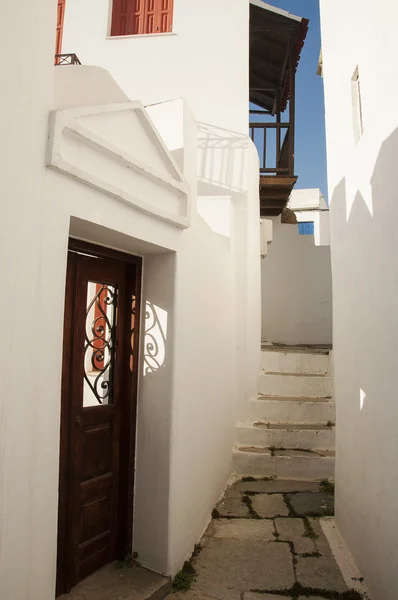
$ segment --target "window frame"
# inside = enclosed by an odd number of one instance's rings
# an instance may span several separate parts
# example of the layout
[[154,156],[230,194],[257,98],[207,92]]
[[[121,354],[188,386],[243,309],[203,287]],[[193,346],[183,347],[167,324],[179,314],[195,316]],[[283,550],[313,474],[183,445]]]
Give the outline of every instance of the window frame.
[[153,31],[144,32],[145,24],[148,8],[147,3],[151,0],[140,0],[143,4],[142,29],[141,26],[136,33],[132,31],[134,24],[134,16],[135,12],[134,7],[134,3],[138,0],[126,0],[126,2],[131,3],[130,7],[127,10],[128,20],[131,26],[129,32],[114,34],[112,32],[114,27],[113,18],[115,2],[120,0],[109,0],[108,25],[108,32],[107,39],[118,39],[134,37],[161,36],[167,36],[174,35],[174,20],[175,0],[167,0],[170,4],[169,15],[169,29],[165,31],[160,31],[161,23],[161,17],[162,7],[164,0],[152,0],[155,6],[154,11],[155,20],[156,18],[159,24],[157,30]]

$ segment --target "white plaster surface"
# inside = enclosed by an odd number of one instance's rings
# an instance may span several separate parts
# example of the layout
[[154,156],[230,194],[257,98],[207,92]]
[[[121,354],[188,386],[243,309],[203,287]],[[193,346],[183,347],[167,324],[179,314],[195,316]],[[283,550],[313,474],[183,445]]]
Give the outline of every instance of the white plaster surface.
[[327,210],[327,205],[324,196],[319,188],[310,188],[308,189],[293,189],[288,203],[288,207],[292,210],[296,212],[302,210]]
[[[396,401],[396,361],[398,279],[396,250],[398,211],[397,195],[398,115],[397,92],[396,29],[398,6],[393,0],[378,3],[356,0],[350,2],[321,0],[321,15],[324,74],[329,195],[330,199],[334,321],[333,331],[336,414],[336,523],[375,600],[396,600],[398,587],[398,506],[396,500],[398,484],[396,457],[398,453],[398,405]],[[362,100],[363,134],[357,144],[354,136],[351,86],[354,73],[358,66]]]
[[[125,52],[127,40],[105,40],[102,26],[109,2],[69,2],[64,49],[68,48],[68,27],[86,45],[81,60],[96,56],[103,67],[115,65],[116,80],[124,78],[129,99],[151,102],[186,96],[198,118],[216,125],[198,124],[202,133],[198,149],[197,122],[181,99],[176,106],[152,111],[151,117],[158,131],[165,131],[164,139],[192,191],[192,222],[185,231],[114,197],[67,174],[45,168],[49,114],[51,110],[124,103],[124,93],[96,70],[52,66],[55,36],[56,2],[44,0],[0,5],[0,29],[5,55],[14,57],[4,63],[2,75],[5,86],[0,117],[2,176],[0,255],[2,278],[1,313],[8,315],[3,324],[1,352],[0,451],[0,597],[15,600],[54,600],[56,565],[60,396],[65,275],[69,235],[144,257],[143,300],[157,307],[161,328],[167,330],[160,368],[144,373],[146,347],[143,343],[139,401],[134,545],[143,564],[158,572],[175,573],[200,537],[229,478],[237,415],[247,414],[250,398],[255,396],[260,354],[260,273],[258,156],[246,133],[247,113],[247,4],[237,2],[232,11],[230,3],[176,3],[176,38],[132,40],[131,54]],[[123,149],[128,141],[123,125],[113,128],[101,112],[95,124],[116,136],[111,142]],[[145,156],[147,135],[137,128],[136,152]],[[112,175],[112,160],[96,165],[96,174]],[[163,56],[170,69],[158,69],[158,57]],[[209,27],[204,46],[202,28],[204,22]],[[205,219],[196,208],[206,203]],[[203,201],[197,203],[198,178]],[[147,76],[156,62],[156,78]],[[56,69],[67,69],[65,77],[56,75]],[[71,145],[67,152],[79,163]],[[229,175],[221,165],[234,166]],[[132,188],[139,183],[132,173]],[[159,191],[155,201],[165,199]],[[209,197],[215,196],[213,211]],[[96,82],[91,90],[84,84]],[[142,44],[152,44],[147,52]],[[120,53],[127,58],[120,64]]]
[[184,97],[199,121],[246,134],[248,126],[248,87],[249,3],[241,0],[201,0],[174,0],[173,35],[125,36],[109,38],[111,2],[107,0],[67,0],[62,51],[76,53],[83,64],[101,66],[109,70],[125,93],[132,99],[139,99],[146,105]]
[[313,235],[299,235],[297,225],[284,224],[273,222],[273,240],[268,249],[268,255],[262,262],[261,268],[262,276],[262,340],[290,344],[330,344],[332,340],[332,279],[329,247],[315,247]]

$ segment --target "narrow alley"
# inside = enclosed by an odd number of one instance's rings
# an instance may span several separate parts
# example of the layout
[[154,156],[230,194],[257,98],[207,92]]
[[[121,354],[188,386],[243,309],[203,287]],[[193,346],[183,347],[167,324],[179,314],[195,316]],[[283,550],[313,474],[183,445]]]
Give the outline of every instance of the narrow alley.
[[334,496],[334,486],[327,479],[317,482],[245,477],[231,486],[213,512],[213,518],[191,561],[187,562],[174,581],[175,591],[190,586],[190,592],[181,591],[170,596],[170,600],[275,600],[279,598],[358,600],[365,597],[361,581],[351,574],[341,573],[324,531],[333,530]]

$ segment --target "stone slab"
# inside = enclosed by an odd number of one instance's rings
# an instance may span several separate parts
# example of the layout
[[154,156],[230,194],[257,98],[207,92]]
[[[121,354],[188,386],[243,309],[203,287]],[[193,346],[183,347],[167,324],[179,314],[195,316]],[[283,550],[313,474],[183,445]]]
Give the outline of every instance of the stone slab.
[[259,494],[261,495],[251,496],[253,508],[258,515],[263,518],[272,518],[278,516],[289,516],[289,510],[285,503],[282,495],[278,494],[274,494],[270,495],[266,494]]
[[311,553],[315,553],[317,550],[313,540],[304,536],[305,530],[303,520],[294,518],[275,518],[275,524],[279,537],[279,541],[289,541],[293,542],[295,551],[298,554]]
[[329,514],[334,511],[334,497],[321,492],[316,493],[299,493],[290,496],[290,500],[293,507],[297,514],[316,514],[323,517],[325,514]]
[[207,596],[206,596],[199,592],[189,591],[182,591],[180,592],[176,592],[169,595],[166,600],[215,600],[211,598]]
[[296,567],[297,580],[302,586],[311,588],[341,592],[347,591],[347,587],[337,564],[333,557],[312,557],[304,558],[298,557]]
[[313,530],[318,536],[315,542],[319,553],[324,556],[332,556],[332,551],[330,547],[329,543],[322,529],[319,519],[314,518],[310,518],[309,521]]
[[248,507],[242,502],[242,498],[239,496],[233,497],[229,496],[222,499],[220,503],[217,505],[217,509],[221,517],[248,517],[249,515]]
[[98,571],[77,585],[70,594],[61,596],[60,600],[105,600],[142,600],[143,598],[153,600],[162,600],[171,590],[171,580],[156,574],[144,568],[135,565],[131,568],[125,567],[121,569],[117,569],[114,563]]
[[[325,598],[317,597],[311,597],[311,600],[325,600]],[[306,597],[299,597],[298,600],[308,600],[308,596]],[[279,599],[280,600],[280,596]]]
[[241,592],[247,592],[253,589],[288,589],[294,584],[294,575],[291,552],[288,545],[254,540],[221,539],[209,538],[207,543],[195,561],[195,567],[197,574],[192,589],[217,600],[241,600]]
[[251,482],[240,481],[230,488],[232,494],[243,493],[247,492],[274,493],[305,492],[319,492],[319,482],[307,481],[286,480],[282,479],[276,479],[274,480],[258,480]]
[[[243,600],[281,600],[282,597],[280,595],[268,594],[262,594],[258,593],[248,592],[243,595]],[[285,600],[290,600],[290,598],[285,596]]]
[[274,532],[274,526],[272,520],[242,519],[222,519],[214,522],[213,537],[220,538],[250,540],[275,541]]

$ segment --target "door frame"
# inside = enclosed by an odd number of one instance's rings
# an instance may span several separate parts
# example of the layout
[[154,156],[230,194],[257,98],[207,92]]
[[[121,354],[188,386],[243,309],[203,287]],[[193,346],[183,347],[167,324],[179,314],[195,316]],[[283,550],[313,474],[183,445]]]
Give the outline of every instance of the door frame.
[[[70,591],[71,567],[68,560],[70,537],[68,533],[68,519],[70,504],[69,490],[71,485],[71,469],[68,459],[71,453],[71,414],[72,408],[70,400],[71,388],[71,378],[70,374],[73,338],[73,299],[75,295],[75,273],[76,263],[73,259],[67,263],[65,298],[61,393],[60,426],[59,480],[56,592],[57,597]],[[136,282],[135,297],[135,310],[133,360],[133,370],[137,375],[133,379],[129,418],[126,425],[128,451],[127,480],[121,490],[118,510],[125,528],[124,542],[119,544],[117,550],[120,561],[132,552],[135,472],[135,458],[139,372],[139,362],[142,291],[142,258],[73,238],[69,238],[68,253],[84,254],[98,258],[110,259],[134,265]]]

